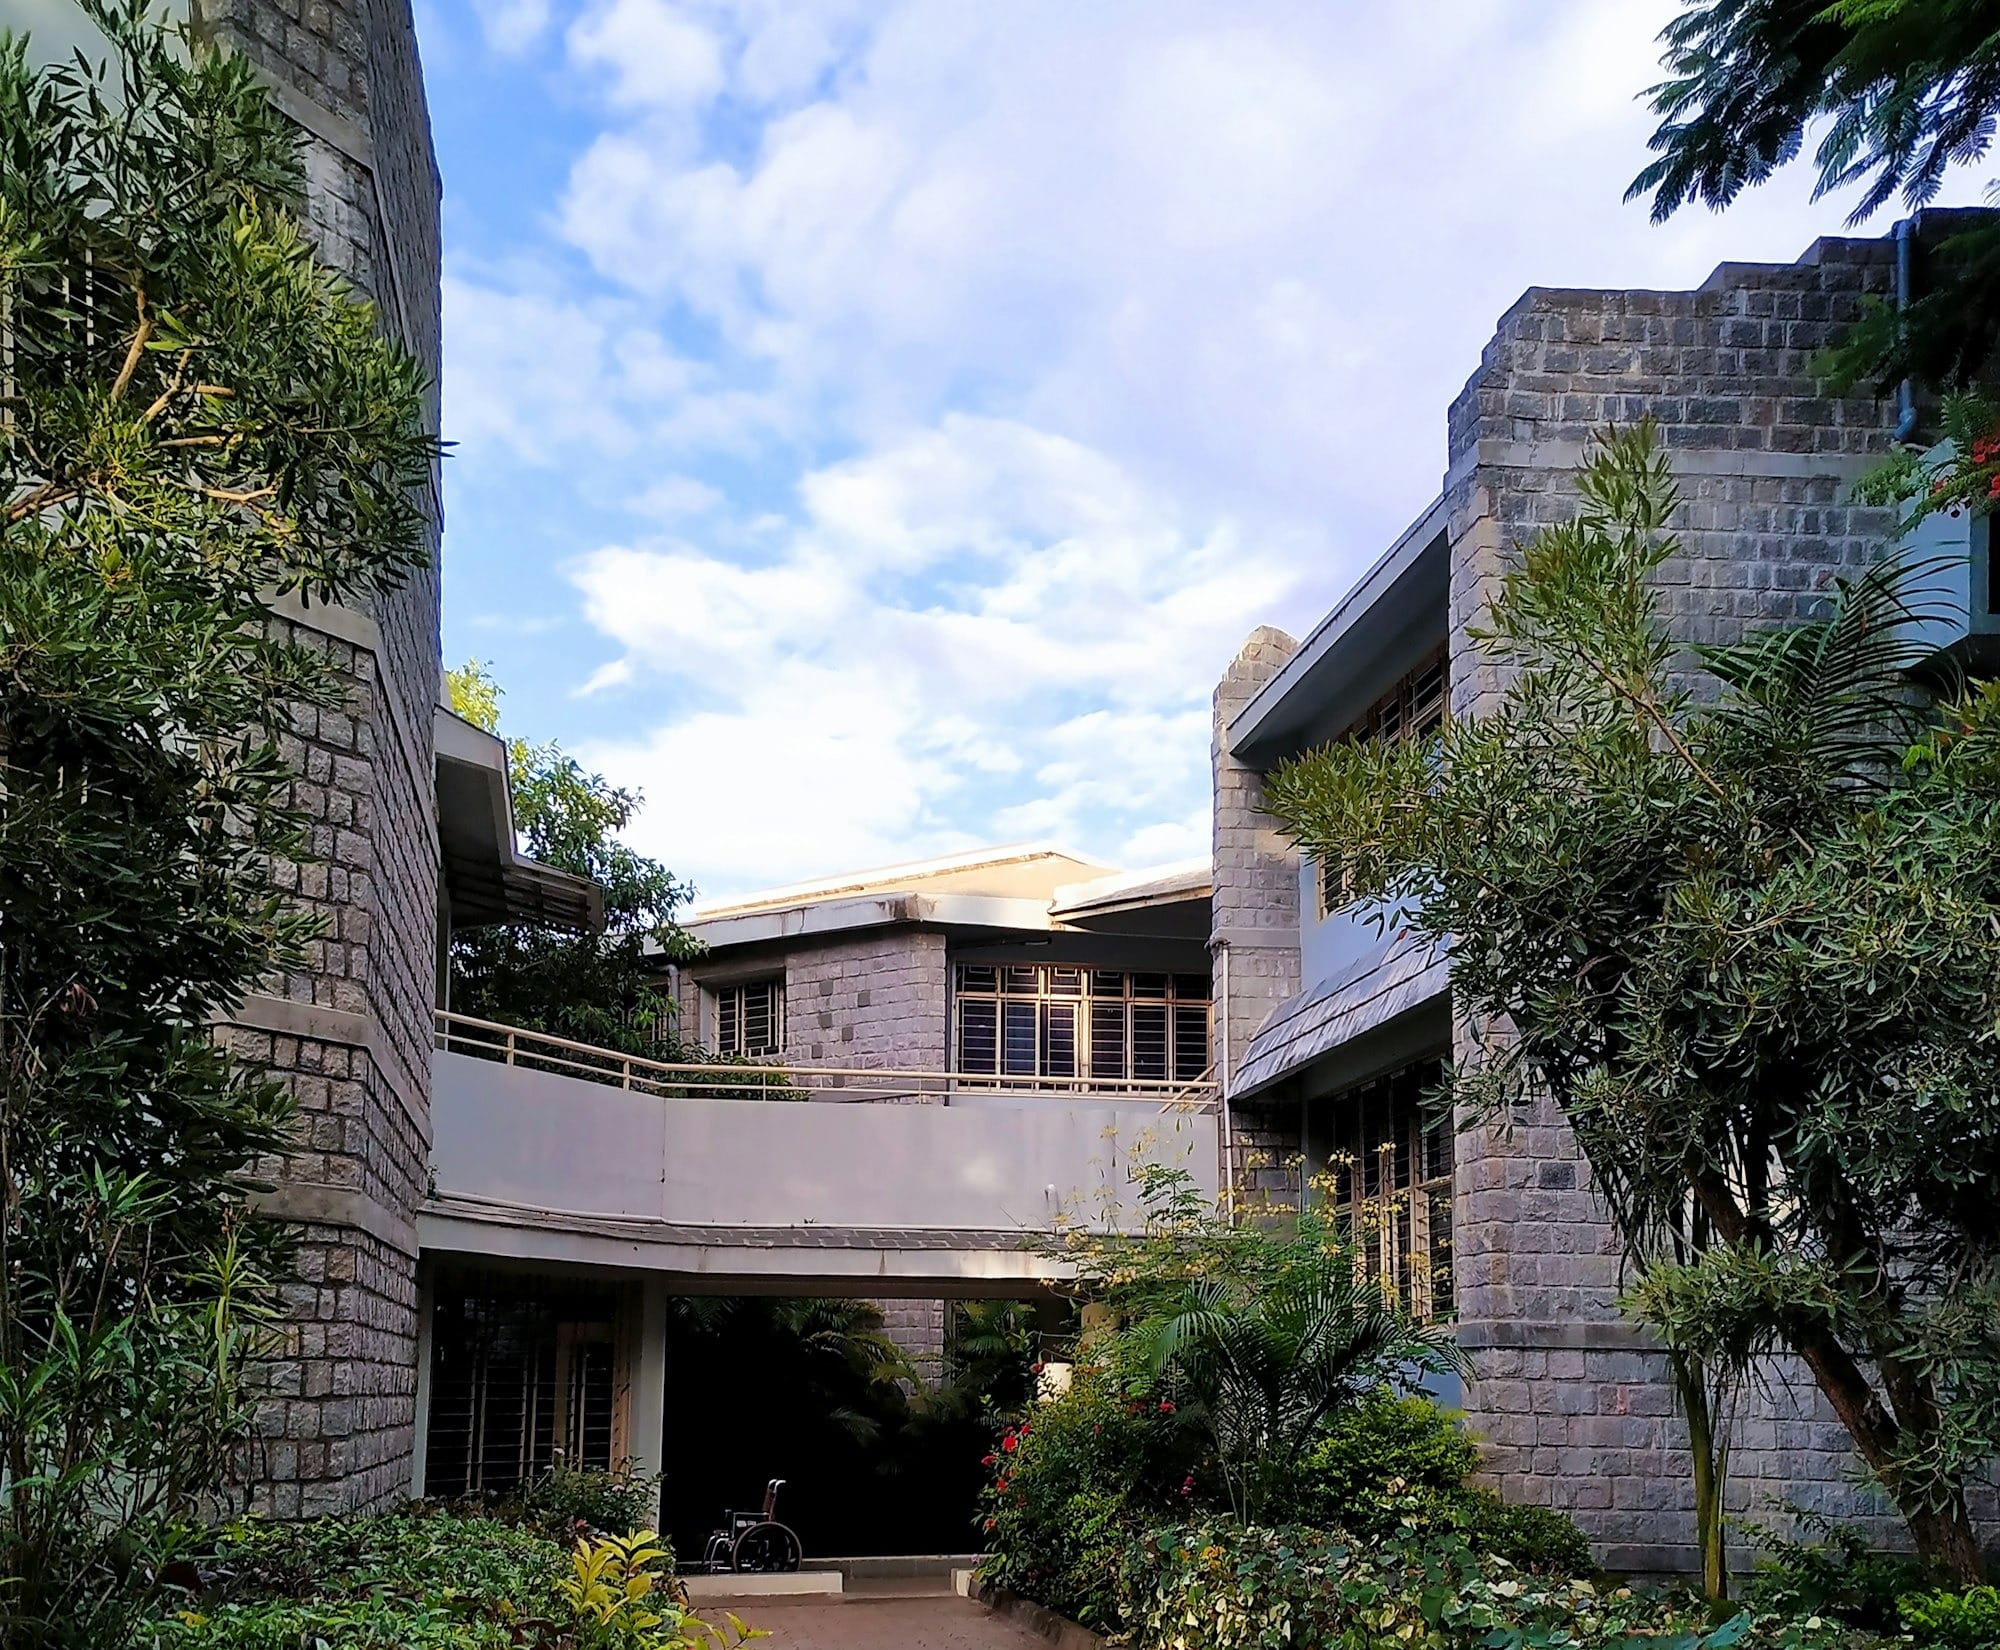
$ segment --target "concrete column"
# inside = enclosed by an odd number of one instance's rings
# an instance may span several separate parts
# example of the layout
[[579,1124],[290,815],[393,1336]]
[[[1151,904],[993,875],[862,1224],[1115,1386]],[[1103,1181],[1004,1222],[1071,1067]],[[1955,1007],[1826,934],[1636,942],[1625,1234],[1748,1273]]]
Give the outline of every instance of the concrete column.
[[426,1492],[426,1468],[432,1384],[434,1304],[434,1262],[420,1260],[418,1264],[414,1425],[413,1429],[410,1490],[411,1499],[422,1499]]
[[639,1286],[638,1320],[628,1423],[629,1451],[635,1468],[641,1475],[656,1476],[665,1472],[665,1412],[669,1291],[665,1279],[650,1275]]

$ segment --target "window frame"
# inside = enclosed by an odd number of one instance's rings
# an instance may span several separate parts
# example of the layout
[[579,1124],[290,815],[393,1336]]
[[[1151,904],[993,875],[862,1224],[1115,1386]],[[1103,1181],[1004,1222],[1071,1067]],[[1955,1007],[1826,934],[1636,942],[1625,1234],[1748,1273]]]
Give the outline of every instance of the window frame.
[[1325,1167],[1316,1178],[1318,1198],[1331,1208],[1356,1252],[1358,1270],[1368,1278],[1390,1277],[1393,1291],[1422,1322],[1449,1320],[1457,1317],[1453,1205],[1456,1182],[1455,1127],[1427,1098],[1444,1081],[1442,1060],[1433,1058],[1409,1064],[1320,1102],[1333,1143],[1320,1155]]
[[[1213,1062],[1213,983],[1208,973],[1094,967],[1090,964],[953,961],[950,1021],[953,1070],[964,1075],[1033,1080],[1058,1085],[1115,1082],[1167,1086],[1201,1080]],[[991,1004],[990,1024],[980,1042],[991,1045],[990,1064],[968,1052],[967,1009]],[[1100,1028],[1115,1024],[1116,1061],[1100,1060]],[[1009,1060],[1010,1033],[1017,1026],[1028,1050],[1026,1060]],[[1050,1060],[1051,1048],[1067,1043],[1067,1058]],[[1141,1060],[1141,1036],[1156,1040]],[[1193,1036],[1195,1012],[1199,1012],[1199,1038]]]
[[[786,1047],[786,977],[782,973],[753,975],[702,983],[708,1045],[716,1054],[747,1059],[783,1058]],[[766,990],[769,1046],[751,1047],[743,1033],[748,1023],[748,993]],[[726,1024],[736,1027],[735,1047],[725,1032]]]
[[[1368,740],[1424,740],[1441,730],[1450,720],[1450,660],[1448,643],[1440,641],[1397,679],[1335,737],[1334,744]],[[1322,920],[1346,909],[1355,902],[1350,885],[1335,865],[1321,860],[1314,882],[1317,892],[1318,916]]]

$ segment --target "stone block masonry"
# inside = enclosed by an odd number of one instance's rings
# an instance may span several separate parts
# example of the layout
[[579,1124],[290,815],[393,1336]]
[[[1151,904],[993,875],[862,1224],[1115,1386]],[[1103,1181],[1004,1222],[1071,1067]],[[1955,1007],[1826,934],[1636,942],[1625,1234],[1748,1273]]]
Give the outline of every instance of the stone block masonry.
[[[1228,725],[1297,652],[1298,642],[1282,631],[1265,626],[1251,635],[1225,672],[1213,695],[1211,761],[1213,769],[1211,951],[1214,1057],[1232,1078],[1252,1037],[1274,1010],[1297,994],[1302,984],[1298,854],[1264,809],[1263,774],[1229,752]],[[1300,1194],[1298,1130],[1261,1109],[1233,1111],[1225,1146],[1225,1182],[1246,1205],[1295,1205]]]
[[802,1064],[941,1071],[947,1066],[949,985],[946,941],[943,933],[898,928],[843,943],[790,953],[785,968],[786,1046],[789,1057]]
[[[313,819],[314,863],[285,873],[293,898],[322,915],[326,931],[307,967],[249,1000],[227,1036],[237,1052],[288,1079],[300,1107],[296,1150],[265,1170],[279,1188],[262,1201],[270,1213],[299,1223],[301,1244],[280,1353],[269,1371],[254,1495],[264,1510],[291,1517],[385,1505],[407,1493],[412,1478],[418,1333],[415,1212],[427,1180],[438,891],[432,723],[440,682],[437,486],[432,478],[430,564],[352,610],[289,606],[290,623],[348,691],[341,710],[306,713],[287,754],[298,777],[294,797]],[[306,217],[321,257],[348,275],[430,374],[433,427],[440,360],[438,186],[409,0],[195,0],[196,28],[251,58],[276,105],[300,125],[307,180]]]
[[[1849,503],[1850,481],[1889,444],[1895,414],[1883,400],[1826,398],[1810,374],[1811,357],[1891,279],[1886,241],[1830,240],[1790,267],[1723,266],[1702,289],[1683,293],[1532,289],[1507,313],[1450,415],[1451,656],[1453,715],[1479,715],[1506,685],[1469,638],[1513,553],[1542,527],[1570,518],[1590,433],[1608,422],[1658,421],[1683,493],[1680,552],[1660,573],[1668,622],[1684,643],[1726,642],[1751,625],[1815,616],[1833,579],[1876,558],[1893,524],[1886,514]],[[1487,1471],[1510,1498],[1558,1506],[1579,1521],[1612,1567],[1646,1570],[1689,1567],[1694,1537],[1690,1466],[1662,1354],[1617,1313],[1623,1254],[1571,1136],[1548,1109],[1458,1137],[1454,1228],[1461,1337],[1475,1368],[1465,1396],[1469,1423],[1485,1442]],[[1897,1534],[1884,1504],[1853,1486],[1848,1442],[1800,1371],[1780,1364],[1738,1407],[1730,1510],[1767,1518],[1772,1501],[1790,1501]],[[1459,1023],[1455,1057],[1476,1062],[1490,1028]]]

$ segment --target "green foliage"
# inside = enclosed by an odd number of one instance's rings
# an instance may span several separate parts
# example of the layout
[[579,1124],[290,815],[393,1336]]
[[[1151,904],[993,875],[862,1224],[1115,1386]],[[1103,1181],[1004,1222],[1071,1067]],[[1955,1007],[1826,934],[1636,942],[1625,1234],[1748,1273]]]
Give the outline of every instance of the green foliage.
[[1303,1454],[1295,1486],[1281,1510],[1286,1521],[1374,1536],[1388,1532],[1392,1483],[1408,1494],[1441,1503],[1456,1499],[1477,1463],[1477,1448],[1453,1417],[1425,1398],[1381,1391],[1333,1416],[1321,1437]]
[[277,1525],[247,1520],[215,1530],[181,1567],[200,1581],[165,1597],[129,1640],[136,1650],[462,1650],[723,1650],[766,1635],[729,1615],[719,1629],[687,1613],[668,1551],[650,1531],[576,1544],[573,1550],[531,1528],[488,1518],[414,1509],[400,1513]]
[[1922,1584],[1922,1568],[1908,1556],[1873,1550],[1859,1531],[1815,1515],[1793,1511],[1805,1538],[1789,1538],[1777,1531],[1759,1528],[1752,1532],[1760,1553],[1757,1568],[1746,1588],[1746,1597],[1755,1609],[1796,1616],[1823,1615],[1858,1629],[1888,1633],[1898,1622],[1898,1600]]
[[1458,1532],[1411,1523],[1403,1533],[1375,1545],[1308,1528],[1200,1524],[1152,1533],[1138,1543],[1121,1570],[1129,1637],[1142,1650],[1289,1650],[1295,1646],[1338,1646],[1345,1650],[1526,1650],[1837,1650],[1852,1650],[1857,1641],[1838,1624],[1737,1615],[1712,1627],[1702,1603],[1676,1593],[1600,1587],[1588,1580],[1526,1576],[1500,1558],[1478,1556]]
[[249,1164],[289,1143],[290,1101],[282,1088],[232,1061],[209,1030],[260,980],[301,964],[319,923],[287,901],[276,869],[311,857],[287,755],[299,708],[343,708],[320,649],[272,621],[274,592],[351,601],[421,562],[434,461],[421,374],[338,277],[317,264],[290,209],[302,186],[294,128],[269,107],[247,62],[160,32],[136,0],[85,0],[112,47],[108,63],[30,70],[21,41],[0,42],[0,303],[10,330],[8,397],[0,430],[0,716],[7,773],[0,797],[0,905],[8,930],[0,996],[0,1408],[0,1636],[10,1644],[120,1644],[150,1576],[175,1549],[174,1523],[207,1507],[250,1420],[237,1379],[272,1303],[282,1233],[240,1220]]
[[524,1514],[540,1526],[567,1535],[579,1526],[605,1534],[625,1534],[648,1527],[658,1515],[661,1476],[640,1474],[628,1460],[609,1470],[571,1465],[560,1459],[525,1489],[521,1498]]
[[1938,1591],[1908,1595],[1899,1601],[1900,1620],[1918,1650],[1990,1650],[2000,1643],[2000,1588],[1979,1585],[1961,1592]]
[[[2000,108],[2000,23],[1985,0],[1687,0],[1688,9],[1662,32],[1669,78],[1650,92],[1660,123],[1649,145],[1659,157],[1639,174],[1627,198],[1650,193],[1656,222],[1696,199],[1719,210],[1801,154],[1809,126],[1819,126],[1817,194],[1866,182],[1850,221],[1859,222],[1900,193],[1912,207],[1934,200],[1949,169],[1984,158]],[[1890,382],[1911,374],[1935,384],[1964,384],[1989,367],[2000,339],[2000,227],[1981,227],[1951,237],[1928,257],[1926,292],[1903,313],[1879,305],[1826,364],[1840,382]]]
[[[672,1061],[697,1057],[673,1029],[673,1005],[656,987],[668,962],[695,954],[696,947],[674,919],[694,891],[659,862],[638,853],[620,839],[644,800],[584,768],[556,743],[509,742],[510,777],[517,831],[530,857],[597,882],[604,889],[604,932],[563,934],[545,923],[496,925],[456,933],[452,948],[452,1007],[464,1014],[607,1048]],[[446,674],[453,710],[487,731],[498,733],[501,690],[481,664],[471,662]]]
[[1938,511],[1990,514],[2000,503],[2000,405],[1981,394],[1959,394],[1945,398],[1939,442],[1928,451],[1901,447],[1857,481],[1854,491],[1858,502],[1879,505],[1902,505],[1911,524]]
[[1764,631],[1687,659],[1660,623],[1652,575],[1678,548],[1666,527],[1679,502],[1655,434],[1645,426],[1602,438],[1580,479],[1581,513],[1526,545],[1476,639],[1503,689],[1481,716],[1453,722],[1428,747],[1336,744],[1278,772],[1269,805],[1300,844],[1451,956],[1456,1000],[1475,1022],[1510,1026],[1454,1075],[1457,1102],[1499,1123],[1527,1105],[1559,1107],[1642,1265],[1631,1303],[1681,1352],[1731,1365],[1787,1350],[1802,1357],[1930,1558],[1960,1578],[1978,1571],[1962,1487],[2000,1441],[2000,1264],[1989,1209],[2000,1149],[2000,695],[1973,693],[1935,720],[1907,676],[1919,659],[1893,564],[1841,584],[1825,620]]
[[1232,1508],[1245,1521],[1258,1519],[1291,1482],[1298,1462],[1330,1417],[1388,1385],[1407,1383],[1419,1372],[1459,1368],[1463,1362],[1448,1331],[1416,1322],[1381,1282],[1364,1274],[1340,1213],[1321,1204],[1241,1223],[1203,1202],[1184,1170],[1153,1166],[1140,1174],[1141,1230],[1137,1236],[1091,1237],[1072,1233],[1062,1245],[1083,1293],[1095,1295],[1119,1314],[1127,1326],[1105,1353],[1128,1391],[1173,1399],[1205,1431]]
[[129,1641],[143,1650],[290,1650],[323,1644],[349,1650],[499,1650],[526,1645],[555,1647],[560,1605],[555,1582],[567,1566],[562,1546],[542,1535],[487,1519],[415,1513],[280,1525],[251,1521],[216,1530],[195,1561],[202,1585],[193,1595],[164,1599],[157,1615],[140,1626]]
[[1118,1568],[1127,1549],[1147,1529],[1218,1505],[1222,1497],[1214,1472],[1202,1465],[1205,1442],[1170,1402],[1131,1397],[1106,1372],[1079,1366],[1067,1394],[1033,1407],[1025,1418],[1004,1428],[986,1462],[991,1476],[984,1500],[988,1553],[981,1574],[990,1583],[1037,1599],[1070,1618],[1099,1629],[1118,1622]]
[[1598,1570],[1587,1539],[1572,1518],[1557,1509],[1533,1504],[1508,1503],[1486,1490],[1467,1491],[1462,1502],[1465,1537],[1475,1551],[1499,1559],[1526,1573],[1557,1578],[1580,1578],[1594,1576]]

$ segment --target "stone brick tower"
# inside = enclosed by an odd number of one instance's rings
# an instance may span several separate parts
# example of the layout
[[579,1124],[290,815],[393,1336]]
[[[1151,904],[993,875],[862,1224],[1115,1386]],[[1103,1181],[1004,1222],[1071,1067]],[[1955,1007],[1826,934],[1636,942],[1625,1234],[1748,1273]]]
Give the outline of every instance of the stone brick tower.
[[[275,1168],[268,1212],[300,1223],[302,1242],[283,1354],[271,1372],[256,1495],[278,1517],[378,1506],[407,1492],[412,1478],[418,1348],[416,1207],[424,1191],[430,1135],[431,1012],[434,1005],[439,866],[434,811],[433,719],[440,686],[438,543],[442,517],[433,476],[429,567],[355,608],[292,606],[289,619],[350,690],[347,710],[310,718],[289,755],[300,778],[296,797],[315,815],[317,864],[294,873],[296,897],[327,920],[311,966],[250,998],[228,1034],[238,1052],[289,1078],[299,1103],[299,1149]],[[438,186],[409,0],[193,0],[196,29],[251,58],[276,105],[300,126],[308,185],[305,212],[321,253],[379,305],[383,323],[437,379],[440,363]]]

